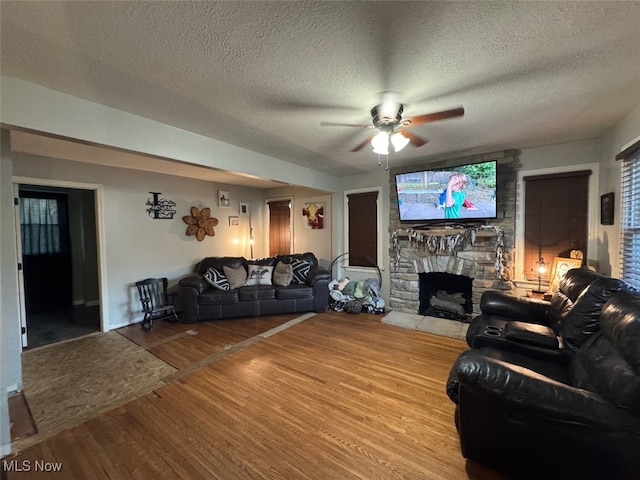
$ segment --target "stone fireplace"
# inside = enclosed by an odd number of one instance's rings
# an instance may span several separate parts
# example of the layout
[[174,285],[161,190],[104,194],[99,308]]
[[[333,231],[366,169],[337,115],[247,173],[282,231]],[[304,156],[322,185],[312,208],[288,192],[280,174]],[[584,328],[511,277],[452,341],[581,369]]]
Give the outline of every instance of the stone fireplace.
[[[445,168],[467,163],[498,160],[497,183],[497,196],[498,218],[489,223],[471,224],[455,227],[440,225],[422,225],[401,223],[397,209],[390,208],[391,249],[390,254],[390,296],[389,307],[394,310],[416,314],[421,313],[420,284],[420,275],[426,273],[443,273],[468,277],[471,283],[471,307],[465,306],[467,318],[480,313],[479,304],[482,293],[490,288],[509,292],[512,288],[514,232],[515,228],[516,170],[519,160],[517,150],[507,151],[430,163],[429,168]],[[390,171],[391,195],[391,205],[395,204],[397,195],[394,183],[396,174],[413,171],[425,166],[424,165],[397,168]]]

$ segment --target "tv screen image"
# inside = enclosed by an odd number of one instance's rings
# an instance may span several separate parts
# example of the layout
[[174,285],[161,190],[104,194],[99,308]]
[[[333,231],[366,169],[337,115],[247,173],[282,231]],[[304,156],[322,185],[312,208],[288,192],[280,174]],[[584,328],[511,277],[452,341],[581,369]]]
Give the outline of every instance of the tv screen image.
[[401,221],[423,222],[456,222],[466,220],[496,219],[496,173],[497,161],[484,162],[440,169],[424,170],[396,175],[396,185],[398,197],[398,205]]

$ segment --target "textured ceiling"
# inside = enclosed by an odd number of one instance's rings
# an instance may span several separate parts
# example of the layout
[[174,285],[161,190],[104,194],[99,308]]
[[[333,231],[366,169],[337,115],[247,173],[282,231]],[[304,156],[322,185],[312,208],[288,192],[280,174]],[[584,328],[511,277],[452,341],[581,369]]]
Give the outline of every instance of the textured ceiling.
[[391,155],[392,165],[411,164],[445,155],[478,153],[507,148],[527,148],[600,136],[640,103],[640,2],[419,2],[343,1],[111,2],[1,1],[1,73],[305,166],[339,176],[378,170],[376,156],[367,148],[357,153],[349,152],[371,133],[359,128],[319,126],[322,121],[361,124],[371,123],[369,111],[378,101],[382,91],[398,91],[407,117],[463,106],[466,116],[415,127],[411,131],[429,140],[426,145]]

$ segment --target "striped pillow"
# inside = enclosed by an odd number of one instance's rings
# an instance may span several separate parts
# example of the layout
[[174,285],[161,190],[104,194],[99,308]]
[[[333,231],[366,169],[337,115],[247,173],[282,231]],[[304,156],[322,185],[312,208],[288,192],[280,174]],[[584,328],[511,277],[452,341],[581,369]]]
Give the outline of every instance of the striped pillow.
[[308,261],[296,259],[292,259],[291,264],[293,272],[293,283],[306,283],[307,276],[310,270],[310,264]]
[[212,267],[209,267],[203,276],[208,283],[213,287],[222,290],[230,290],[230,284],[226,276],[222,273]]

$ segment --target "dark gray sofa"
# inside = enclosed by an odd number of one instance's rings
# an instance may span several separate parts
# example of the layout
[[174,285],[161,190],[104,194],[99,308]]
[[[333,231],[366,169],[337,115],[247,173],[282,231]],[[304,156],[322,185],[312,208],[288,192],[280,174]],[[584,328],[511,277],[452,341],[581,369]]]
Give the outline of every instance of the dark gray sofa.
[[[325,312],[328,303],[330,275],[327,269],[319,266],[316,256],[310,252],[301,254],[281,255],[258,260],[248,260],[243,257],[207,257],[198,263],[195,272],[180,280],[179,285],[182,308],[181,323],[195,323],[199,321],[265,315],[304,312]],[[290,264],[296,261],[309,262],[309,270],[304,279],[304,283],[292,282],[286,286],[278,285],[250,285],[224,290],[211,286],[204,276],[209,268],[213,268],[220,272],[224,271],[225,266],[233,269],[244,268],[248,273],[250,265],[260,265],[274,267],[280,262]]]

